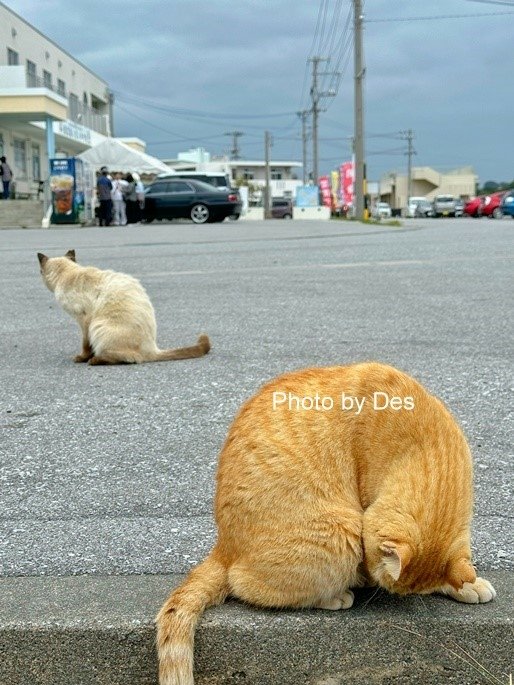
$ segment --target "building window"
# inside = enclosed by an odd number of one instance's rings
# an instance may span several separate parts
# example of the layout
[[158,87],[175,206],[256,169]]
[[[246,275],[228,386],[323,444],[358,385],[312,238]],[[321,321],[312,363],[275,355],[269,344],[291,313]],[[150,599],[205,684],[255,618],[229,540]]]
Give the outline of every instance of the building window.
[[79,101],[77,95],[70,93],[69,98],[69,117],[72,121],[76,121],[78,117],[79,109]]
[[85,91],[83,94],[83,103],[85,107],[87,107],[89,106],[87,93]]
[[272,181],[273,180],[281,180],[282,178],[282,171],[277,169],[274,169],[272,168],[270,173]]
[[45,88],[52,89],[52,77],[51,73],[45,70],[43,70],[43,83]]
[[57,93],[62,96],[66,98],[66,88],[65,83],[62,79],[58,79],[57,82]]
[[253,171],[247,168],[246,168],[244,169],[243,170],[243,179],[246,180],[252,180],[254,179],[254,175]]
[[22,177],[26,177],[27,173],[26,144],[24,140],[14,138],[14,165],[17,171]]
[[34,87],[37,85],[36,64],[29,60],[28,59],[26,64],[27,74],[27,83],[28,87]]
[[7,61],[8,65],[19,65],[19,56],[18,52],[15,51],[10,48],[7,48]]
[[32,178],[37,181],[41,180],[41,174],[40,153],[40,149],[38,145],[32,144]]

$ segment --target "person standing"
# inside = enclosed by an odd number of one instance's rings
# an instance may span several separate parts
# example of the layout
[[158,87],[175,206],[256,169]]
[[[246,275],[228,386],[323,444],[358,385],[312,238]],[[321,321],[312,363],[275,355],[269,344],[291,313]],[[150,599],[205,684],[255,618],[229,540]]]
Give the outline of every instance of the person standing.
[[114,225],[127,225],[126,209],[125,207],[124,190],[128,184],[122,177],[122,175],[119,171],[115,176],[112,182],[112,191],[111,195],[113,203],[113,221]]
[[9,187],[13,177],[12,171],[6,161],[6,157],[2,156],[0,159],[0,176],[2,181],[3,187],[3,194],[2,196],[4,200],[9,199]]
[[139,223],[143,220],[144,216],[145,197],[144,186],[140,178],[139,174],[135,173],[134,172],[133,176],[135,183],[135,188],[137,200],[137,222]]
[[111,224],[112,216],[112,200],[111,196],[112,186],[112,182],[108,175],[108,170],[105,166],[100,169],[101,174],[98,179],[96,186],[98,199],[100,204],[99,213],[100,226],[108,226]]
[[125,189],[126,211],[128,224],[133,224],[139,222],[138,215],[139,205],[138,205],[136,189],[136,183],[131,173],[128,173],[125,177],[127,184]]

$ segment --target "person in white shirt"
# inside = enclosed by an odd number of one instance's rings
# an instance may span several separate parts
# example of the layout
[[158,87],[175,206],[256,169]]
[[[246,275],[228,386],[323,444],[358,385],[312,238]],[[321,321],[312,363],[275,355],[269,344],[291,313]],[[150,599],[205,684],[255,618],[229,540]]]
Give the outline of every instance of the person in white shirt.
[[139,174],[133,172],[133,176],[135,183],[135,188],[137,199],[138,206],[137,210],[137,214],[138,222],[139,223],[143,220],[144,214],[145,198],[144,185],[141,180]]
[[124,189],[129,185],[122,177],[122,173],[116,173],[112,182],[112,190],[111,194],[113,203],[113,225],[126,225],[127,223]]

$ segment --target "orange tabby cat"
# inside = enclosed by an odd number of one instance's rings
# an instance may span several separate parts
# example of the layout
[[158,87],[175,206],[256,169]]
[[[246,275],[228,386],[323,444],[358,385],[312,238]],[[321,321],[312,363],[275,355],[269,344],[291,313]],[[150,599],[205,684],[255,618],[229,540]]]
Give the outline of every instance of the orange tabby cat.
[[267,384],[243,406],[232,425],[220,457],[215,505],[218,539],[211,553],[168,598],[157,617],[161,685],[193,685],[193,642],[196,623],[205,608],[222,602],[229,595],[262,607],[346,609],[353,605],[352,588],[368,582],[399,594],[440,592],[467,603],[489,602],[496,594],[489,581],[477,577],[470,560],[470,522],[473,496],[471,455],[464,435],[444,405],[410,377],[394,368],[376,363],[365,363],[345,367],[315,368],[286,374]]
[[160,350],[156,343],[156,325],[154,309],[144,288],[138,280],[127,274],[76,264],[75,250],[69,250],[64,257],[49,258],[42,253],[38,253],[43,281],[52,292],[63,309],[76,319],[82,331],[82,352],[74,358],[74,362],[87,362],[92,365],[174,360],[200,357],[208,353],[211,343],[206,335],[199,336],[197,344],[186,348]]

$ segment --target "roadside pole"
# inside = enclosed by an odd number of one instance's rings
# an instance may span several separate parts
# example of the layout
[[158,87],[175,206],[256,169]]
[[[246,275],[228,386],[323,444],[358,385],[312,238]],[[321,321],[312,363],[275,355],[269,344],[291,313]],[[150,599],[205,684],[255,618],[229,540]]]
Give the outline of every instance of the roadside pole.
[[362,12],[362,0],[353,0],[354,8],[354,129],[355,177],[354,181],[355,185],[354,189],[355,195],[355,217],[359,220],[364,219],[364,123],[363,100],[363,82],[364,76],[363,57],[362,34],[363,15]]
[[264,205],[264,218],[268,219],[272,218],[271,207],[272,202],[271,201],[270,172],[270,151],[272,142],[271,141],[271,132],[265,131],[265,182]]

